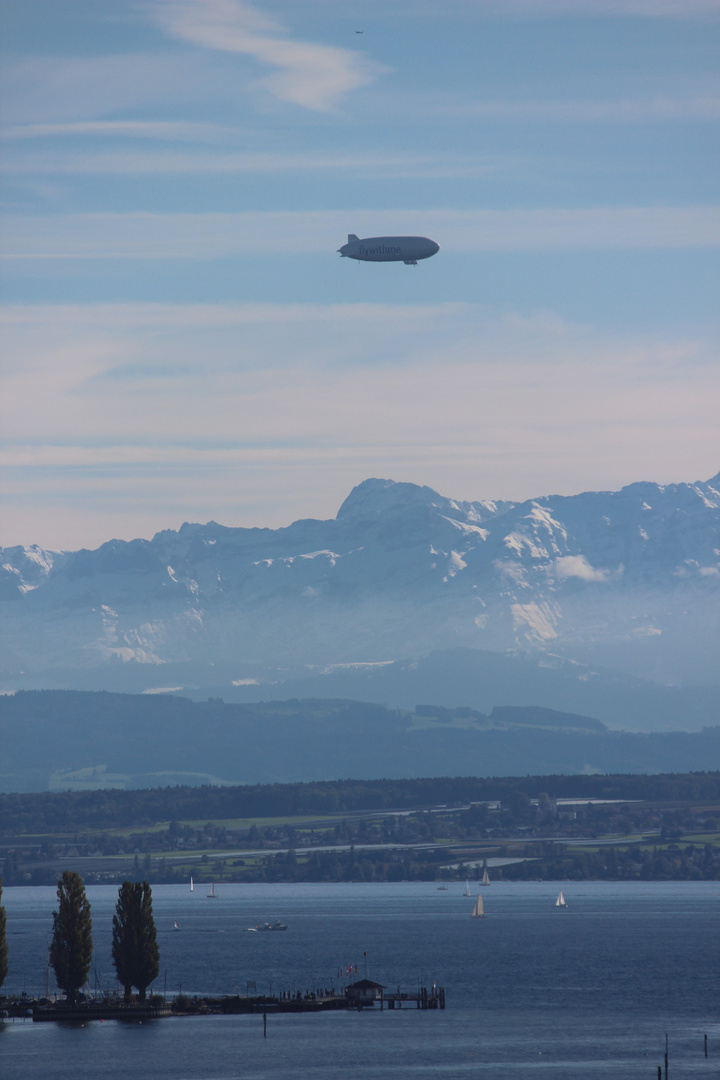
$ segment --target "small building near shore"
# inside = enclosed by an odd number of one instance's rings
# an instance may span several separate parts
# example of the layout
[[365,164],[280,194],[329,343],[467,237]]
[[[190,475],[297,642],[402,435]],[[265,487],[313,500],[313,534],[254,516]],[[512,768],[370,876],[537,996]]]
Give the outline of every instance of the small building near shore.
[[345,996],[347,1000],[360,1005],[371,1005],[377,1001],[382,1001],[383,997],[384,986],[369,979],[363,979],[355,983],[348,985],[345,990]]

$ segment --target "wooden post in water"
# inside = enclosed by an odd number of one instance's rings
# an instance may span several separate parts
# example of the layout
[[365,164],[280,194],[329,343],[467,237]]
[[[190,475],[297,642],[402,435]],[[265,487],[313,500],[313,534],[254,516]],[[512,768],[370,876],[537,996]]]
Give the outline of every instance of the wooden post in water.
[[662,1080],[662,1066],[657,1066],[658,1072],[658,1080]]
[[665,1080],[668,1080],[668,1049],[669,1051],[668,1042],[668,1034],[666,1033],[665,1055],[664,1059],[665,1069]]
[[706,1033],[704,1036],[704,1055],[706,1059],[708,1056],[708,1037]]
[[265,1011],[263,1014],[263,1031],[264,1037],[267,1037],[267,1014]]

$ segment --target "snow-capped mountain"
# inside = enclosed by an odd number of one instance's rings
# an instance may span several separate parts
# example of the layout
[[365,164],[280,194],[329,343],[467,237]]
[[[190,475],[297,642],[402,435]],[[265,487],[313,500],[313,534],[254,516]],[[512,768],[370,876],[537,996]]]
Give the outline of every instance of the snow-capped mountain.
[[333,520],[301,520],[279,530],[227,528],[212,522],[158,532],[152,540],[112,541],[93,551],[53,553],[31,547],[0,551],[0,598],[5,634],[1,676],[8,687],[37,679],[48,686],[51,673],[133,661],[145,665],[171,665],[175,671],[210,665],[239,677],[248,666],[378,662],[455,646],[538,651],[618,667],[669,682],[719,682],[720,673],[720,474],[708,482],[668,485],[637,483],[616,491],[544,497],[523,502],[459,502],[412,484],[369,478],[352,491]]

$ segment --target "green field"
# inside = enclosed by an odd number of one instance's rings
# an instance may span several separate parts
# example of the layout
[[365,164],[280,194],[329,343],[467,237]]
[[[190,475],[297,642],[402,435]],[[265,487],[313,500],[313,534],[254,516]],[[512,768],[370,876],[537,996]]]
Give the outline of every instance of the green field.
[[190,788],[0,795],[2,877],[5,884],[51,884],[63,869],[78,869],[88,882],[120,881],[127,877],[158,882],[197,880],[234,881],[434,880],[453,871],[461,880],[486,860],[516,861],[495,869],[495,876],[571,878],[720,880],[720,773],[684,775],[543,777],[489,780],[478,778],[338,782],[234,788]]

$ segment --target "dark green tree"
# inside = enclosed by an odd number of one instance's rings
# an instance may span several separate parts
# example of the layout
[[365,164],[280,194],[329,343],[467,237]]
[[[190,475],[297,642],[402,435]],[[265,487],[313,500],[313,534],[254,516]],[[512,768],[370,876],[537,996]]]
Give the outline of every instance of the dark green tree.
[[[6,915],[4,907],[0,902],[0,986],[1,987],[7,975],[8,967],[8,952],[6,936]],[[0,877],[0,901],[2,898],[2,880]]]
[[53,914],[53,936],[50,948],[50,962],[54,970],[58,986],[65,991],[70,1004],[75,1005],[78,992],[87,979],[92,957],[92,925],[90,908],[81,876],[71,871],[65,871],[58,882],[57,891],[59,910]]
[[133,981],[133,964],[136,951],[136,940],[134,892],[134,883],[127,880],[120,886],[115,915],[113,917],[112,955],[118,981],[123,986],[126,999],[131,998]]
[[132,882],[128,880],[120,885],[116,913],[113,918],[112,956],[118,980],[124,988],[125,997],[130,998],[133,986],[137,987],[139,999],[144,1002],[147,988],[159,974],[159,951],[152,909],[152,893],[148,882]]

